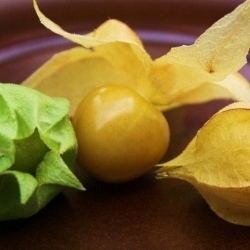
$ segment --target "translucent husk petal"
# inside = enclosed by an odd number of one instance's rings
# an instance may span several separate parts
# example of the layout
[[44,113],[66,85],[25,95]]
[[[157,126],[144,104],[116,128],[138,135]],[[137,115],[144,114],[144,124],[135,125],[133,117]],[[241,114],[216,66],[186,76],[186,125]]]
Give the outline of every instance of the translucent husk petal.
[[[247,61],[246,56],[249,50],[250,44],[249,36],[247,36],[250,26],[250,1],[247,0],[233,11],[216,22],[209,28],[197,39],[193,45],[176,47],[172,48],[169,53],[159,58],[154,62],[153,67],[151,80],[152,80],[153,89],[151,97],[151,101],[157,105],[162,109],[168,109],[172,107],[193,103],[198,103],[216,99],[232,99],[240,101],[249,101],[250,93],[249,82],[236,72],[241,69]],[[170,103],[165,103],[167,99]]]
[[229,14],[220,19],[209,28],[197,39],[193,45],[187,46],[181,46],[173,49],[167,54],[159,59],[169,64],[176,63],[192,67],[198,67],[215,81],[220,81],[230,74],[236,72],[246,64],[246,56],[248,53],[250,45],[249,33],[250,21],[250,1],[246,0]]
[[150,76],[152,84],[150,99],[150,101],[161,109],[164,110],[183,105],[195,103],[201,103],[216,99],[230,99],[240,101],[250,101],[250,88],[249,83],[239,72],[232,73],[220,82],[212,81],[211,77],[198,68],[177,64],[167,64],[157,60],[153,64],[152,72]]
[[116,42],[101,45],[92,50],[87,50],[81,47],[77,47],[57,54],[21,84],[35,89],[47,95],[54,97],[62,97],[67,98],[70,102],[70,115],[74,115],[73,114],[80,101],[92,90],[98,87],[111,84],[123,85],[131,88],[138,92],[145,97],[149,96],[150,86],[148,75],[150,70],[151,60],[149,56],[145,53],[142,53],[140,49],[136,46],[125,43],[114,43]]
[[249,13],[250,0],[246,1],[232,12],[218,21],[199,37],[193,45],[173,48],[170,52],[154,61],[152,61],[144,49],[141,41],[134,31],[125,24],[117,20],[108,20],[101,25],[93,32],[84,35],[68,33],[44,15],[39,9],[36,0],[33,0],[35,10],[42,24],[55,33],[83,47],[81,52],[80,49],[66,51],[57,55],[45,64],[22,84],[36,89],[50,96],[61,96],[67,98],[71,104],[70,115],[73,115],[75,109],[80,101],[90,90],[103,85],[116,84],[129,86],[141,94],[149,101],[164,111],[182,105],[205,102],[216,99],[232,99],[240,101],[249,101],[250,87],[246,80],[236,73],[246,62],[246,57],[250,44],[249,38],[245,35],[250,26]]
[[40,10],[37,4],[37,0],[33,0],[33,4],[36,12],[42,24],[50,30],[55,33],[69,40],[86,48],[91,48],[95,46],[107,43],[112,42],[118,41],[136,45],[143,49],[143,46],[139,38],[134,31],[125,24],[117,20],[113,19],[108,20],[98,27],[95,31],[85,35],[77,34],[73,34],[66,31],[52,21],[43,14]]

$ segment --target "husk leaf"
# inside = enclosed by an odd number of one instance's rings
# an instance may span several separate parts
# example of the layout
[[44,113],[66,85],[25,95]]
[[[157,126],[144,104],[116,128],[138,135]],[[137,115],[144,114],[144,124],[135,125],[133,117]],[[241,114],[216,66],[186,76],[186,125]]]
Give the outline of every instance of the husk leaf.
[[207,74],[215,81],[220,81],[230,74],[236,72],[244,66],[247,62],[246,57],[250,47],[249,31],[250,23],[250,1],[246,0],[230,13],[216,22],[209,28],[197,39],[193,45],[187,46],[184,45],[176,48],[172,48],[168,54],[158,59],[170,64],[179,64],[192,67],[195,67]]
[[206,102],[215,99],[232,99],[242,101],[250,101],[250,88],[246,79],[236,72],[244,65],[250,44],[250,40],[246,34],[250,27],[249,15],[250,16],[249,0],[245,2],[232,12],[217,22],[196,40],[193,45],[174,48],[167,54],[153,61],[145,50],[140,39],[133,30],[120,21],[111,19],[105,22],[94,31],[85,35],[77,34],[72,34],[64,30],[44,15],[40,10],[35,0],[33,0],[35,10],[42,24],[55,33],[75,43],[81,47],[62,52],[56,55],[22,83],[23,85],[34,88],[50,96],[66,97],[71,102],[70,115],[71,117],[79,103],[89,92],[97,87],[112,84],[124,85],[132,88],[162,110],[166,110],[186,104]]
[[83,190],[82,185],[72,172],[75,161],[77,145],[73,129],[71,123],[68,118],[69,103],[66,99],[58,98],[53,99],[35,90],[20,85],[0,83],[0,104],[1,108],[0,117],[0,214],[0,220],[8,220],[28,217],[38,212],[65,187],[71,187]]
[[236,224],[245,225],[250,225],[250,145],[250,103],[239,102],[227,106],[212,117],[209,120],[200,130],[184,151],[178,156],[172,160],[165,163],[161,164],[161,168],[158,172],[158,177],[175,178],[179,178],[187,181],[194,185],[204,197],[214,212],[219,215],[223,219]]

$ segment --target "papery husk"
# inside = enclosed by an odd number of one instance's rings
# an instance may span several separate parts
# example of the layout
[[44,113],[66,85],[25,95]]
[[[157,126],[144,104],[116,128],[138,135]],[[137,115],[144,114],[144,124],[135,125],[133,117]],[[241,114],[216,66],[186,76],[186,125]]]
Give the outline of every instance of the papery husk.
[[221,218],[231,223],[246,226],[250,226],[250,186],[242,188],[220,188],[213,186],[208,186],[200,183],[194,185],[196,188],[204,198],[209,205],[212,210]]
[[247,63],[246,55],[248,54],[250,45],[249,33],[250,21],[250,0],[245,0],[230,13],[221,18],[210,27],[202,34],[198,38],[195,43],[189,46],[184,45],[176,48],[172,48],[170,52],[158,59],[159,61],[172,64],[180,64],[192,67],[197,67],[216,81],[221,81],[228,75],[233,72],[235,72],[242,68]]
[[197,39],[193,45],[172,48],[170,52],[153,61],[144,48],[142,42],[135,32],[123,22],[113,19],[109,19],[98,27],[94,31],[84,35],[71,33],[66,31],[43,14],[39,8],[36,0],[33,0],[34,8],[42,24],[51,31],[77,44],[77,48],[58,53],[24,81],[23,85],[36,89],[49,96],[66,98],[71,102],[70,115],[72,117],[80,101],[92,90],[98,87],[117,84],[131,88],[140,94],[151,103],[163,111],[188,104],[201,103],[216,99],[231,99],[239,101],[250,101],[250,87],[248,81],[237,72],[246,62],[246,57],[250,43],[250,39],[245,35],[250,26],[250,2],[246,1],[232,12],[214,24]]
[[240,225],[250,226],[250,132],[250,103],[246,102],[238,102],[229,105],[222,109],[208,120],[204,126],[199,130],[197,134],[180,155],[169,161],[159,165],[161,168],[157,173],[159,178],[177,178],[185,180],[192,184],[201,194],[205,199],[213,211],[220,217],[229,222]]

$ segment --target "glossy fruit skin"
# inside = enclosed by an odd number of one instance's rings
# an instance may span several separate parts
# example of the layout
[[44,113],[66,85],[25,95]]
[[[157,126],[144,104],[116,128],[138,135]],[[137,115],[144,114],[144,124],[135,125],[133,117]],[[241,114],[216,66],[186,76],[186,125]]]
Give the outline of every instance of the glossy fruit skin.
[[136,92],[126,87],[115,85],[109,85],[94,90],[84,98],[78,107],[73,118],[73,124],[78,142],[78,163],[83,168],[92,176],[105,182],[114,183],[126,182],[134,179],[144,174],[157,164],[161,160],[168,148],[170,136],[169,126],[163,114],[154,106]]

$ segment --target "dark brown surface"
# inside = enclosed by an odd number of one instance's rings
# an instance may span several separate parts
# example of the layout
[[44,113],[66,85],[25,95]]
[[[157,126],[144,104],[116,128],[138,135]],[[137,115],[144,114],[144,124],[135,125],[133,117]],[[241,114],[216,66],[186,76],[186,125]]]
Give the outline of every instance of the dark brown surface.
[[[53,200],[49,205],[36,215],[28,219],[5,222],[0,222],[0,249],[13,250],[31,250],[35,249],[62,250],[66,249],[75,250],[117,249],[121,250],[158,249],[195,249],[199,250],[214,249],[226,250],[230,249],[239,250],[250,248],[250,228],[233,225],[218,218],[210,209],[195,189],[187,183],[179,180],[155,180],[153,171],[139,179],[132,182],[120,185],[107,185],[94,180],[87,176],[80,170],[76,168],[76,173],[88,190],[84,192],[68,189]],[[235,6],[244,1],[203,0],[127,1],[86,1],[68,0],[60,1],[40,1],[42,9],[46,15],[68,30],[83,32],[91,30],[108,18],[117,18],[127,23],[133,28],[140,32],[145,41],[147,49],[154,58],[168,51],[171,46],[190,42],[220,17],[232,10]],[[11,0],[5,2],[0,9],[0,82],[20,82],[56,52],[72,46],[72,44],[50,33],[39,22],[32,8],[31,1],[20,0],[19,4]],[[195,107],[191,106],[171,112],[181,112],[182,122],[174,135],[168,157],[178,154],[194,134],[197,129],[208,119],[210,115],[227,102],[213,102]],[[242,72],[249,78],[247,66]],[[160,38],[155,36],[156,31],[161,33]],[[173,34],[181,35],[172,39]]]

